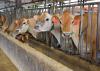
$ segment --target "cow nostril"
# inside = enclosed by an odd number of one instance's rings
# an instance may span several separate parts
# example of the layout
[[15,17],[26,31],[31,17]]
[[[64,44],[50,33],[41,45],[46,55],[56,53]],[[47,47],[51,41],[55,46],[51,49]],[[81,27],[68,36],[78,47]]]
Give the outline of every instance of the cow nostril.
[[51,22],[54,24],[54,21]]

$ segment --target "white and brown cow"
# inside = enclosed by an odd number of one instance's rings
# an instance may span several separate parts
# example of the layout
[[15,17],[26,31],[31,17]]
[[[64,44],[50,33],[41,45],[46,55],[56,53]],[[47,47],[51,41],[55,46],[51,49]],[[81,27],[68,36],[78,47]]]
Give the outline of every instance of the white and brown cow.
[[36,38],[36,35],[40,32],[45,32],[50,30],[52,25],[51,23],[53,22],[51,20],[52,16],[46,12],[45,12],[40,15],[35,15],[33,18],[29,19],[28,18],[29,30],[28,30],[33,36],[34,37]]
[[[16,37],[17,34],[18,34],[18,32],[16,32],[17,29],[20,28],[22,24],[24,24],[27,23],[27,19],[26,18],[20,18],[20,19],[15,20],[12,22],[12,24],[8,25],[9,27],[8,27],[5,29],[5,32],[6,32],[14,37]],[[22,36],[20,36],[20,39],[18,39],[22,41],[22,39],[25,40],[22,38]],[[6,24],[5,26],[7,26]],[[21,38],[22,38],[22,39]]]
[[[37,36],[38,32],[40,32],[44,30],[40,28],[39,27],[44,24],[44,15],[46,14],[41,14],[43,15],[36,15],[31,18],[20,20],[19,20],[17,25],[17,23],[12,27],[15,28],[15,31],[18,30],[17,35],[20,34],[18,35],[22,34],[26,34],[24,33],[29,32],[35,39]],[[39,23],[39,24],[38,25],[38,23]]]

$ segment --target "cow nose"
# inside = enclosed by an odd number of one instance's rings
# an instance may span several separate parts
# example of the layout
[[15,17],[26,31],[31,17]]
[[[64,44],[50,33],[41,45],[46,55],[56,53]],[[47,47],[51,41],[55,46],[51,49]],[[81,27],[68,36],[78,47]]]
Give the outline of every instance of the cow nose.
[[54,21],[51,22],[54,24]]

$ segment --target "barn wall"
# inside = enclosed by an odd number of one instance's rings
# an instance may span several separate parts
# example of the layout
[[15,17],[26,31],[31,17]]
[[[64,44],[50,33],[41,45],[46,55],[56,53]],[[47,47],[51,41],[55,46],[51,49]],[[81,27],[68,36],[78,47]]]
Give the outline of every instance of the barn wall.
[[15,65],[19,70],[20,71],[72,71],[72,70],[59,63],[43,54],[33,48],[32,48],[25,44],[23,44],[20,42],[11,37],[6,34],[2,33],[0,33],[0,47],[6,54]]

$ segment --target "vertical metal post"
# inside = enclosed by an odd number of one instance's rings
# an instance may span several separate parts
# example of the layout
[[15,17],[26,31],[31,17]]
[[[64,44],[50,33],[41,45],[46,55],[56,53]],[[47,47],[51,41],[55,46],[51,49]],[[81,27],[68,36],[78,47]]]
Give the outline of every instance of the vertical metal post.
[[85,48],[83,46],[83,35],[82,31],[83,21],[83,11],[84,13],[82,2],[81,3],[80,10],[81,20],[80,29],[79,36],[80,34],[79,42],[80,40],[79,45],[79,52],[82,56],[83,54],[83,50],[81,49]]
[[98,9],[97,14],[98,12],[97,17],[97,29],[96,42],[96,58],[99,58],[100,60],[100,36],[99,38],[100,34],[100,2],[98,5]]
[[16,17],[19,18],[18,15],[19,17],[18,12],[19,11],[21,10],[19,9],[21,6],[21,0],[15,0],[16,4]]
[[75,7],[72,7],[72,13],[74,16],[75,11]]
[[44,3],[45,7],[45,13],[46,11],[46,4],[47,0],[45,0],[45,5]]
[[[87,28],[89,25],[90,29],[90,33],[85,32],[87,33],[85,34],[90,34],[90,42],[89,40],[90,45],[89,43],[90,46],[89,47],[87,43],[89,38],[87,36],[86,40],[87,38],[86,45],[86,51],[87,53],[88,49],[90,49],[90,53],[92,54],[92,47],[93,49],[92,44],[92,35],[93,31],[91,30],[95,29],[91,27],[93,27],[92,24],[92,16],[93,12],[92,14],[93,10],[92,11],[93,7],[93,4],[91,9],[91,5],[89,5],[88,8],[88,21]],[[89,58],[91,58],[91,55],[90,56]],[[88,32],[88,27],[87,30]]]
[[61,2],[61,7],[63,12],[63,2]]
[[[71,13],[71,7],[69,6],[69,10]],[[71,0],[69,0],[69,5],[70,5],[71,4]]]
[[7,7],[9,6],[9,2],[8,4],[7,0],[5,0],[5,14],[8,19],[8,22],[6,23],[10,23],[10,18],[9,11]]
[[50,8],[51,10],[51,5],[49,3],[48,8],[48,13],[50,14],[51,13]]
[[53,2],[53,13],[55,13],[55,2]]

